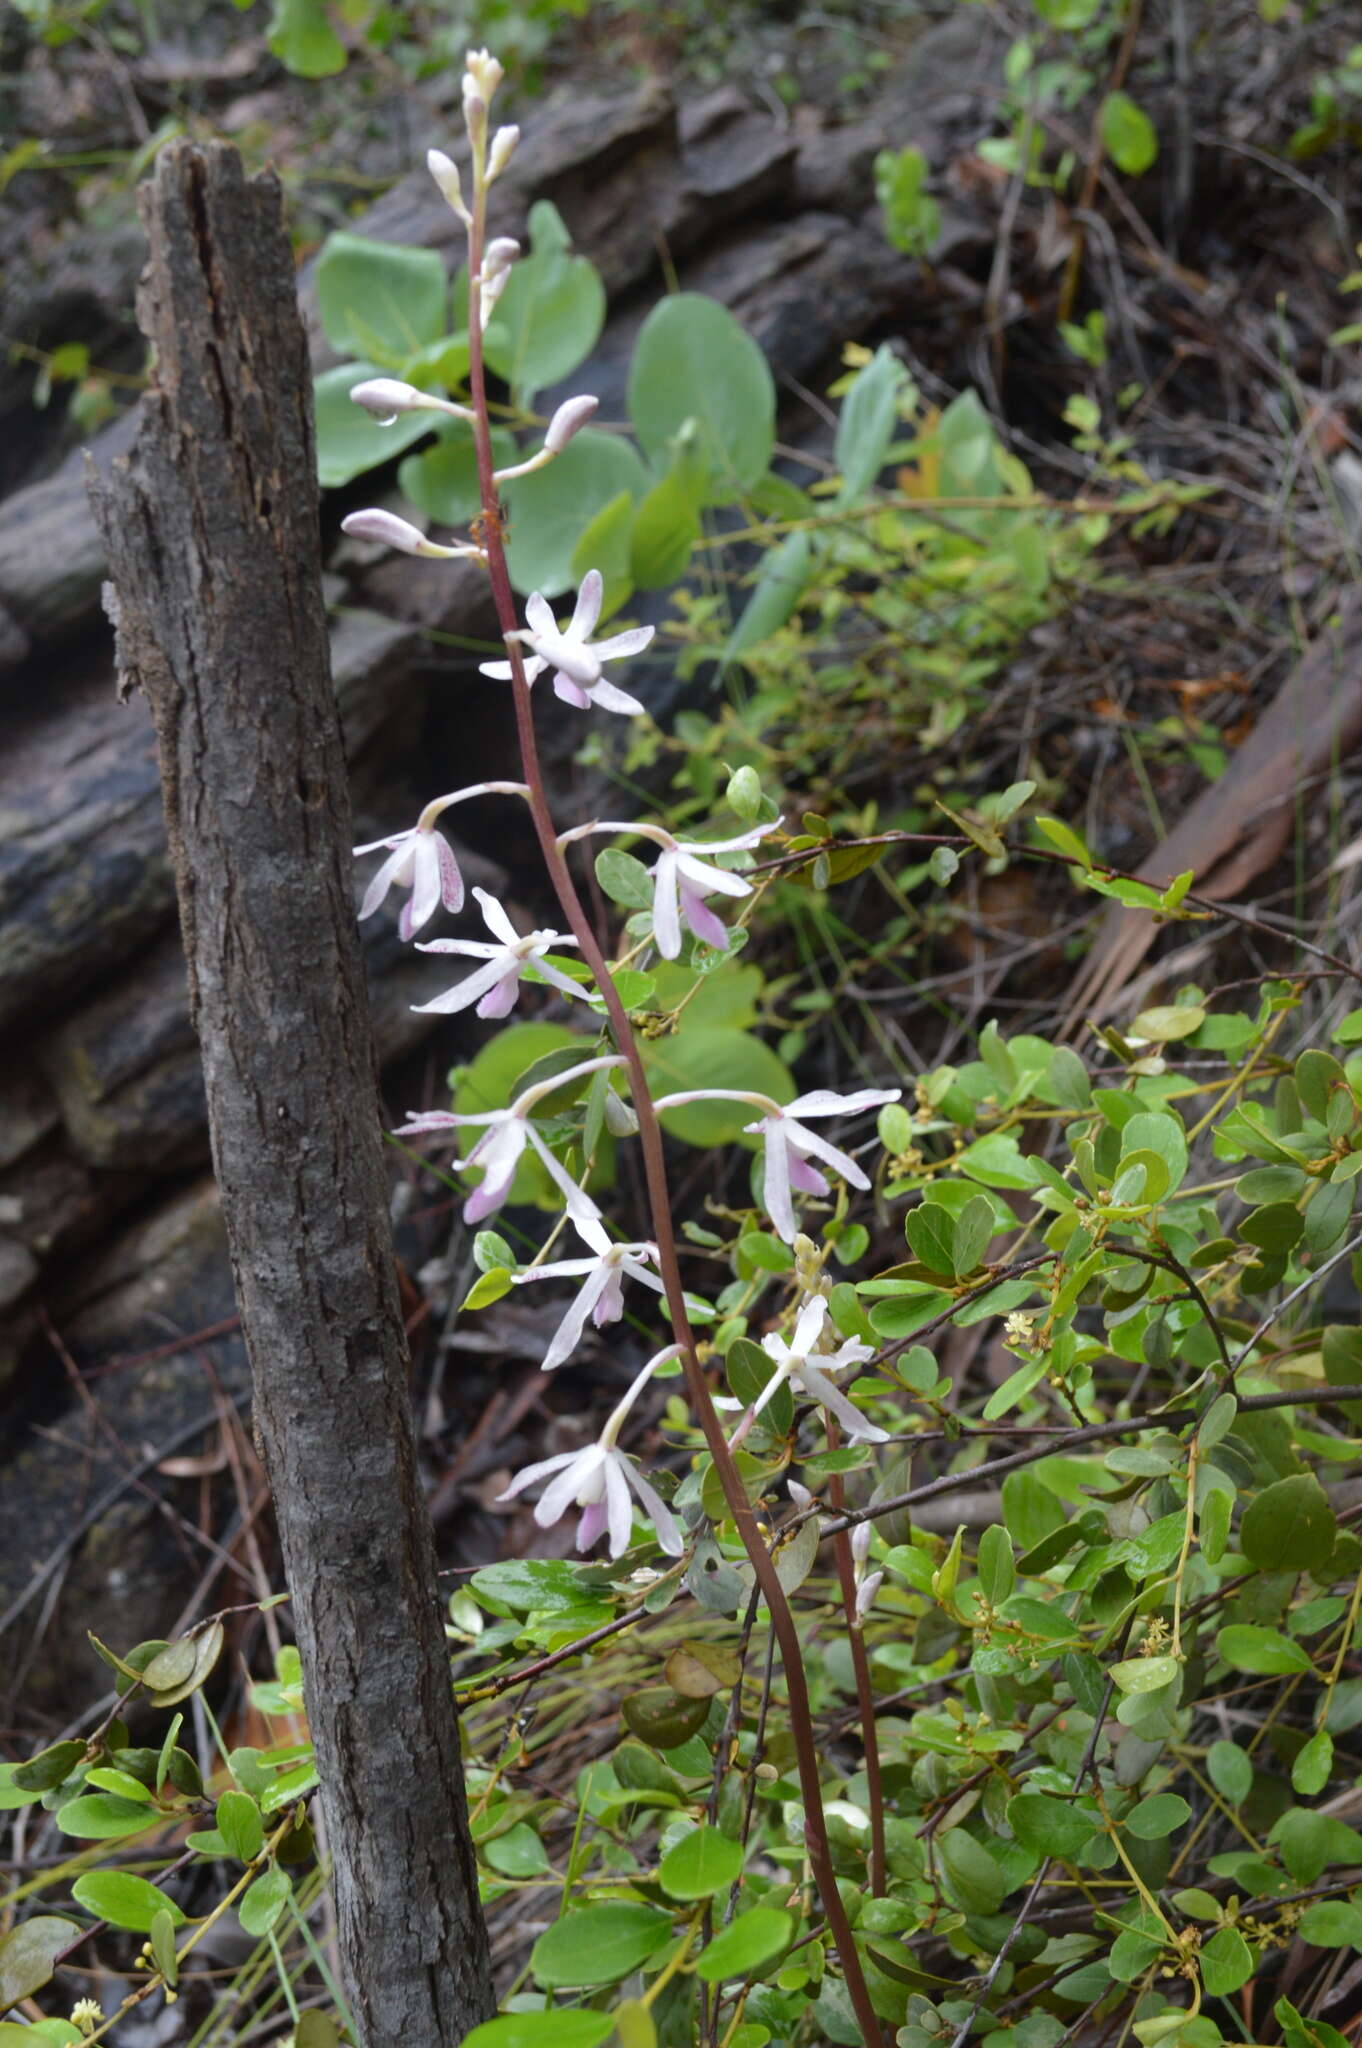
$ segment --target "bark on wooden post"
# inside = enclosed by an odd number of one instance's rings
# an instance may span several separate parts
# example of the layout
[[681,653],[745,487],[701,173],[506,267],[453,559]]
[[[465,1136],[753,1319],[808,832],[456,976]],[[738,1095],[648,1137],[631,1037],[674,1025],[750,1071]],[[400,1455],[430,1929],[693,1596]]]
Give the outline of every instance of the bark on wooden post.
[[418,1482],[407,1392],[407,1354],[394,1277],[369,1023],[352,896],[350,811],[320,585],[318,507],[308,360],[276,179],[247,179],[231,148],[175,145],[163,152],[143,199],[151,247],[139,317],[156,350],[154,382],[136,444],[94,499],[114,578],[121,677],[147,693],[156,723],[165,806],[221,1193],[294,1611],[319,1766],[349,1994],[365,2048],[448,2048],[494,2010],[427,1514]]

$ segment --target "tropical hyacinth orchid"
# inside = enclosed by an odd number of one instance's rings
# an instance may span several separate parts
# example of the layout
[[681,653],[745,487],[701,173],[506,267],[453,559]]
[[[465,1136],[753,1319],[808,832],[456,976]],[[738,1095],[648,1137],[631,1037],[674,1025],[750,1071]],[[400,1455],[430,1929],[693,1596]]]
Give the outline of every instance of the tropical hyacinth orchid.
[[411,893],[399,916],[399,935],[405,942],[424,926],[442,903],[447,910],[457,913],[464,901],[463,881],[453,850],[435,825],[445,810],[467,799],[492,794],[516,794],[529,798],[525,784],[500,781],[477,784],[436,798],[424,808],[413,829],[353,848],[355,858],[385,848],[390,854],[372,878],[358,912],[361,921],[374,914],[394,886],[410,889]]
[[592,1256],[558,1261],[531,1267],[512,1276],[517,1285],[544,1278],[580,1278],[583,1283],[555,1333],[541,1367],[547,1372],[562,1364],[577,1347],[589,1318],[597,1328],[622,1318],[624,1311],[623,1283],[627,1276],[641,1282],[660,1294],[665,1290],[658,1269],[658,1249],[653,1243],[614,1243],[596,1215],[585,1219],[573,1216],[574,1226],[592,1249]]
[[899,1100],[902,1090],[862,1090],[843,1096],[828,1090],[810,1091],[784,1107],[753,1091],[699,1089],[659,1098],[653,1106],[659,1111],[703,1100],[746,1102],[766,1112],[744,1130],[762,1136],[764,1142],[763,1205],[782,1240],[792,1244],[799,1230],[792,1199],[792,1189],[822,1197],[831,1191],[826,1177],[807,1162],[810,1154],[826,1162],[858,1189],[867,1190],[871,1182],[853,1158],[805,1126],[804,1118],[851,1114]]
[[650,839],[662,849],[649,873],[653,891],[653,933],[659,953],[668,961],[680,956],[683,923],[700,940],[721,950],[728,945],[728,930],[704,901],[705,896],[718,892],[737,899],[751,894],[752,884],[742,876],[713,864],[708,856],[752,849],[781,826],[780,818],[730,838],[706,842],[681,842],[660,826],[640,822],[602,821],[561,834],[559,845],[595,833],[632,834]]
[[466,1223],[478,1223],[501,1207],[510,1193],[521,1157],[527,1146],[536,1153],[564,1198],[568,1215],[580,1230],[600,1229],[600,1213],[550,1149],[529,1114],[535,1104],[573,1079],[625,1064],[618,1055],[610,1055],[583,1062],[524,1090],[508,1108],[466,1113],[435,1111],[409,1113],[407,1120],[393,1132],[397,1136],[443,1136],[469,1125],[485,1125],[485,1132],[466,1157],[453,1163],[460,1172],[476,1166],[483,1170],[483,1180],[465,1201],[463,1216]]
[[463,543],[448,546],[433,542],[412,523],[382,508],[367,508],[348,514],[341,522],[342,530],[351,537],[371,541],[423,559],[444,560],[469,559],[485,562],[485,553],[478,545]]
[[541,1528],[552,1527],[574,1504],[581,1509],[576,1546],[584,1552],[608,1531],[610,1557],[619,1558],[629,1546],[633,1519],[631,1492],[636,1496],[666,1556],[681,1556],[684,1546],[679,1525],[637,1467],[616,1448],[619,1431],[640,1392],[658,1366],[679,1355],[681,1347],[673,1344],[649,1360],[608,1418],[597,1440],[581,1449],[533,1464],[517,1475],[498,1498],[505,1501],[544,1479],[551,1479],[534,1510],[534,1519]]
[[[637,654],[649,645],[655,632],[653,626],[634,628],[593,644],[589,638],[600,616],[604,587],[600,571],[588,571],[580,587],[572,619],[565,629],[559,629],[548,601],[537,591],[526,602],[527,627],[512,635],[531,650],[524,664],[526,679],[532,683],[546,668],[554,670],[553,687],[560,699],[581,709],[595,706],[625,715],[643,714],[645,706],[601,677],[601,663]],[[494,680],[509,680],[513,672],[509,662],[480,663],[480,673]]]
[[829,1352],[821,1352],[828,1302],[820,1295],[808,1299],[800,1310],[790,1342],[773,1333],[762,1339],[762,1347],[775,1366],[772,1376],[741,1420],[729,1443],[735,1449],[781,1385],[791,1384],[827,1410],[841,1424],[849,1442],[886,1442],[888,1433],[868,1420],[827,1375],[865,1362],[874,1355],[872,1347],[851,1339]]
[[429,953],[456,954],[481,959],[485,964],[453,988],[425,1004],[411,1007],[421,1014],[453,1014],[476,1003],[476,1015],[488,1019],[506,1017],[516,1004],[524,969],[532,965],[540,978],[564,994],[586,1000],[586,992],[542,957],[556,946],[574,947],[580,942],[574,937],[545,929],[519,936],[500,902],[486,890],[475,887],[472,893],[478,901],[487,928],[493,935],[493,942],[452,939],[441,939],[418,944],[418,950]]

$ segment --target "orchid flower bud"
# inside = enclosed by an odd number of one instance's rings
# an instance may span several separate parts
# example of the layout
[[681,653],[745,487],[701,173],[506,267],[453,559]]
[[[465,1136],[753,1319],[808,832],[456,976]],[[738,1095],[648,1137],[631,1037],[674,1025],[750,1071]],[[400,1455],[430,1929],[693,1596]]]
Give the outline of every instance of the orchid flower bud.
[[548,452],[555,455],[561,452],[598,409],[599,401],[595,395],[582,395],[563,402],[556,410],[551,419],[545,436],[544,447]]
[[488,243],[483,255],[481,274],[482,281],[485,286],[507,273],[511,265],[521,254],[521,244],[513,238],[502,236],[493,239]]
[[862,1619],[871,1609],[883,1579],[883,1572],[875,1572],[866,1577],[858,1587],[855,1605],[856,1620]]
[[504,70],[499,61],[484,49],[466,52],[464,89],[466,96],[471,82],[472,88],[486,105],[490,103],[504,76]]
[[349,394],[352,401],[371,413],[383,424],[389,423],[400,414],[421,410],[435,410],[470,420],[474,417],[469,409],[436,395],[424,392],[401,380],[380,377],[362,381],[354,386]]
[[446,547],[432,542],[416,527],[399,516],[380,508],[371,508],[349,514],[342,521],[342,530],[352,537],[377,542],[415,556],[433,559],[453,559],[481,555],[481,550],[465,545]]
[[802,1512],[806,1512],[814,1506],[814,1494],[798,1480],[790,1479],[787,1482],[787,1490],[796,1507]]
[[514,124],[500,127],[495,133],[490,146],[486,176],[489,183],[499,176],[508,164],[520,140],[520,128]]
[[432,148],[427,153],[427,167],[445,199],[459,218],[466,224],[471,225],[471,217],[463,198],[459,171],[452,159],[442,152]]
[[856,1525],[850,1535],[850,1547],[853,1559],[858,1566],[864,1564],[869,1552],[873,1531],[871,1522],[867,1521]]
[[464,76],[462,98],[465,127],[473,147],[475,166],[475,183],[479,174],[477,168],[480,158],[480,153],[485,146],[488,111],[486,100],[482,97],[471,73]]

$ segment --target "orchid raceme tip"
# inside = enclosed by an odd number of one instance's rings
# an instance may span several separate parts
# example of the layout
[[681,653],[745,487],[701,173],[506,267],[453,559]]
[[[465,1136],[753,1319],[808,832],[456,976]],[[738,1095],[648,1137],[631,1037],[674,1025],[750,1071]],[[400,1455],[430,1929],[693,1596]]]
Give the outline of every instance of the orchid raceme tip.
[[453,1014],[475,1003],[477,1016],[497,1018],[507,1016],[517,1001],[522,974],[531,964],[541,979],[568,996],[587,1000],[586,992],[543,958],[554,946],[577,946],[577,938],[550,930],[535,930],[523,936],[517,934],[503,906],[487,890],[473,888],[488,930],[493,934],[493,943],[455,939],[439,939],[417,945],[422,952],[462,955],[483,960],[485,964],[452,989],[425,1004],[413,1007],[419,1014]]
[[662,850],[649,873],[653,888],[653,931],[659,953],[669,961],[680,956],[683,924],[700,940],[721,950],[728,945],[728,930],[704,901],[704,896],[718,892],[737,899],[751,894],[752,884],[739,874],[713,864],[710,855],[752,850],[765,837],[781,828],[780,818],[727,839],[704,842],[681,842],[663,828],[652,824],[607,821],[576,828],[561,835],[560,845],[596,833],[633,834],[653,840]]
[[467,799],[494,794],[529,795],[526,784],[499,781],[476,784],[434,799],[423,810],[413,829],[353,848],[355,858],[385,848],[390,855],[371,879],[358,915],[362,922],[379,908],[392,886],[405,887],[412,892],[399,917],[399,936],[407,941],[431,919],[439,905],[457,913],[464,901],[463,881],[453,850],[435,824],[444,811]]
[[[523,662],[526,679],[531,683],[546,669],[554,669],[553,687],[559,698],[579,708],[597,707],[626,715],[643,714],[645,706],[601,677],[601,663],[637,654],[649,645],[655,632],[653,626],[634,628],[593,644],[589,637],[599,618],[605,590],[600,572],[593,569],[583,578],[571,622],[560,632],[547,600],[537,591],[526,602],[527,628],[506,637],[518,639],[531,649],[531,657]],[[496,680],[510,680],[514,672],[510,662],[480,663],[481,674]]]
[[551,1371],[568,1359],[583,1334],[589,1318],[597,1328],[624,1316],[623,1281],[628,1276],[663,1294],[664,1289],[658,1270],[658,1248],[652,1243],[613,1243],[597,1216],[587,1219],[573,1218],[575,1226],[592,1250],[592,1256],[533,1266],[513,1275],[517,1285],[544,1278],[577,1277],[584,1282],[553,1337],[541,1368]]
[[800,1310],[790,1342],[773,1333],[762,1340],[762,1347],[776,1369],[730,1439],[730,1446],[736,1448],[782,1384],[792,1384],[831,1413],[841,1425],[851,1443],[887,1441],[887,1432],[870,1422],[829,1379],[827,1374],[865,1363],[874,1355],[871,1347],[855,1340],[846,1340],[829,1353],[816,1349],[824,1340],[828,1304],[821,1295],[810,1298]]
[[534,1151],[564,1198],[567,1213],[579,1230],[601,1229],[599,1211],[548,1146],[529,1114],[537,1102],[574,1079],[625,1064],[619,1055],[607,1055],[585,1061],[524,1090],[508,1108],[468,1113],[439,1111],[413,1112],[394,1132],[395,1136],[445,1137],[467,1126],[485,1125],[485,1132],[465,1158],[454,1162],[458,1170],[481,1167],[484,1180],[466,1199],[463,1214],[466,1223],[480,1222],[500,1208],[510,1194],[520,1160],[527,1147]]
[[534,1510],[534,1519],[541,1528],[552,1527],[573,1504],[581,1509],[576,1546],[584,1552],[608,1531],[610,1557],[619,1558],[628,1547],[632,1533],[633,1509],[629,1493],[634,1493],[656,1534],[660,1547],[667,1556],[681,1556],[684,1545],[679,1525],[635,1464],[617,1449],[618,1432],[639,1394],[659,1365],[679,1355],[681,1347],[673,1344],[650,1359],[612,1412],[597,1439],[577,1452],[564,1453],[530,1466],[518,1474],[497,1499],[507,1500],[544,1479],[551,1480]]
[[831,1190],[825,1176],[807,1162],[811,1154],[833,1167],[852,1185],[866,1191],[871,1182],[852,1157],[807,1128],[803,1119],[852,1114],[900,1100],[902,1090],[862,1090],[843,1096],[828,1090],[814,1090],[783,1106],[753,1091],[719,1089],[684,1091],[658,1099],[653,1106],[659,1111],[697,1101],[714,1100],[746,1102],[767,1112],[744,1129],[764,1137],[763,1205],[784,1242],[793,1243],[798,1231],[791,1190],[825,1197]]

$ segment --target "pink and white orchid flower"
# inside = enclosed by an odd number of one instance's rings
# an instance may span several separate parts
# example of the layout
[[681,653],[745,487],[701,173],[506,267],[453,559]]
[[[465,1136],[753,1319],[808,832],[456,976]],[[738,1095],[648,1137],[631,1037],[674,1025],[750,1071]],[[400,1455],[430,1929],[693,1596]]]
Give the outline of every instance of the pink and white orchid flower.
[[824,1339],[828,1302],[821,1296],[812,1296],[800,1309],[792,1339],[789,1343],[774,1333],[762,1339],[762,1347],[776,1368],[729,1441],[735,1449],[782,1384],[792,1384],[831,1413],[841,1425],[849,1442],[886,1442],[888,1433],[869,1421],[830,1380],[827,1374],[864,1363],[874,1355],[872,1347],[852,1339],[825,1353],[817,1348]]
[[409,1113],[407,1120],[392,1133],[397,1136],[442,1136],[468,1125],[486,1125],[485,1132],[466,1157],[453,1163],[458,1171],[477,1166],[483,1170],[483,1180],[466,1200],[462,1216],[467,1224],[479,1223],[502,1206],[511,1190],[518,1166],[527,1145],[536,1153],[565,1199],[566,1211],[579,1230],[600,1229],[600,1212],[551,1151],[529,1114],[535,1103],[575,1078],[625,1064],[617,1054],[582,1062],[523,1091],[507,1109],[462,1113],[439,1111]]
[[750,1134],[760,1134],[764,1141],[763,1203],[782,1240],[792,1244],[798,1231],[791,1190],[824,1197],[831,1191],[826,1176],[807,1163],[810,1153],[836,1169],[852,1185],[865,1191],[871,1183],[854,1159],[806,1127],[803,1118],[851,1114],[899,1100],[902,1090],[862,1090],[843,1096],[828,1090],[811,1091],[782,1106],[755,1091],[699,1089],[659,1098],[653,1106],[659,1111],[701,1100],[740,1101],[762,1109],[765,1115],[743,1128]]
[[435,824],[445,810],[467,799],[488,794],[530,795],[525,784],[498,781],[479,784],[438,797],[424,808],[413,829],[353,848],[355,858],[383,848],[390,854],[371,880],[358,914],[361,921],[374,914],[394,885],[412,891],[399,917],[399,936],[406,942],[429,921],[441,903],[451,912],[458,912],[464,901],[463,881],[452,849]]
[[[589,637],[600,616],[604,586],[600,572],[593,569],[583,578],[571,622],[560,632],[548,601],[537,591],[526,600],[527,627],[512,636],[530,648],[530,658],[524,661],[525,675],[531,684],[546,668],[554,669],[553,688],[560,699],[579,708],[597,707],[627,715],[642,714],[645,706],[602,678],[601,663],[637,654],[649,645],[655,632],[653,626],[634,628],[592,644]],[[509,680],[513,674],[510,661],[480,664],[480,673],[496,680]]]
[[528,1486],[555,1474],[534,1510],[534,1521],[542,1528],[552,1527],[573,1504],[582,1510],[577,1533],[577,1548],[585,1552],[608,1530],[610,1557],[619,1558],[629,1546],[633,1521],[631,1489],[656,1533],[660,1547],[667,1556],[681,1556],[684,1546],[679,1525],[632,1460],[617,1449],[617,1436],[637,1397],[657,1367],[678,1355],[681,1347],[673,1344],[649,1360],[608,1418],[597,1440],[577,1451],[561,1454],[533,1465],[518,1474],[498,1498],[507,1501]]
[[751,894],[752,884],[742,876],[715,864],[706,856],[752,849],[781,826],[780,818],[727,839],[704,842],[681,842],[660,826],[642,822],[600,821],[561,834],[559,845],[596,833],[634,834],[652,840],[662,849],[650,872],[653,889],[653,934],[659,953],[669,961],[680,956],[683,923],[702,942],[722,950],[728,945],[728,931],[703,897],[718,892],[737,899]]
[[544,1278],[579,1277],[584,1282],[554,1335],[542,1365],[544,1371],[553,1370],[569,1357],[582,1337],[589,1317],[596,1327],[621,1319],[624,1313],[623,1280],[630,1276],[662,1294],[665,1288],[657,1270],[658,1250],[653,1243],[614,1243],[596,1215],[589,1218],[573,1217],[574,1225],[593,1251],[593,1256],[558,1261],[529,1268],[512,1276],[518,1285]]
[[500,902],[486,890],[476,887],[473,891],[495,943],[447,938],[418,944],[418,950],[429,953],[456,954],[482,959],[486,963],[451,990],[425,1004],[411,1007],[420,1014],[453,1014],[475,1003],[478,1017],[497,1018],[507,1016],[516,1004],[523,972],[531,963],[542,980],[571,997],[587,1000],[586,991],[546,961],[543,956],[556,946],[577,947],[577,938],[546,929],[519,936]]

